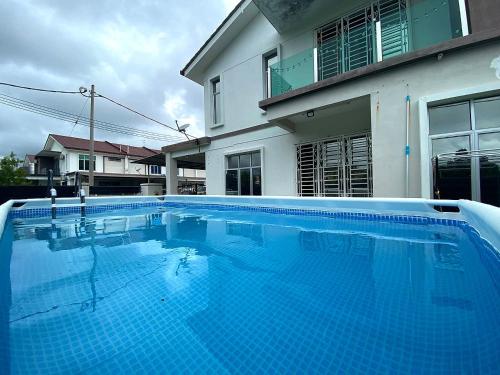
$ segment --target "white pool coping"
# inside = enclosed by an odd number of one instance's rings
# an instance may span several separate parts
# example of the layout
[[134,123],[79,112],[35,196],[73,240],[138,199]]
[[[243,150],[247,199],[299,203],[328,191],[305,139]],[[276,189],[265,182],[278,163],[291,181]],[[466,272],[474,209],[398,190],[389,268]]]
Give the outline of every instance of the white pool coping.
[[[500,208],[476,202],[465,200],[435,200],[415,198],[404,199],[400,198],[313,198],[269,196],[260,197],[222,196],[213,196],[170,195],[166,196],[125,196],[103,197],[90,197],[86,199],[86,206],[138,203],[164,202],[230,205],[275,207],[314,210],[324,210],[342,212],[352,212],[380,214],[415,215],[438,218],[461,220],[468,223],[486,240],[496,249],[500,252]],[[12,200],[0,205],[0,237],[3,231],[7,216],[10,210],[16,210],[51,207],[50,198],[38,199]],[[79,198],[59,198],[56,202],[58,207],[80,205]],[[460,213],[442,213],[435,210],[433,206],[451,206],[460,208]],[[24,204],[19,208],[11,207],[15,204]]]

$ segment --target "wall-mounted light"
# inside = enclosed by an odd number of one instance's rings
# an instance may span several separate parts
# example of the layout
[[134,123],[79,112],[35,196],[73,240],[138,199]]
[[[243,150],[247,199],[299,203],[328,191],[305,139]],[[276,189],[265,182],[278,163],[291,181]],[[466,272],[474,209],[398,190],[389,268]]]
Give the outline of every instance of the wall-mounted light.
[[306,112],[306,116],[309,118],[310,118],[314,117],[315,113],[314,110],[309,110],[311,111]]

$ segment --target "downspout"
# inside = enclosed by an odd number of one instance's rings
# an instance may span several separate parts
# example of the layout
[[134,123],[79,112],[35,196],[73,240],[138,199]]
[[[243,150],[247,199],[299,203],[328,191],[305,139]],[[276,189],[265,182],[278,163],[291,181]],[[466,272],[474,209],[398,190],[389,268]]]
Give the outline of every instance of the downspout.
[[407,199],[409,196],[409,164],[410,148],[409,141],[410,119],[410,97],[408,94],[406,97],[406,140],[405,153],[406,163],[405,190],[405,195]]

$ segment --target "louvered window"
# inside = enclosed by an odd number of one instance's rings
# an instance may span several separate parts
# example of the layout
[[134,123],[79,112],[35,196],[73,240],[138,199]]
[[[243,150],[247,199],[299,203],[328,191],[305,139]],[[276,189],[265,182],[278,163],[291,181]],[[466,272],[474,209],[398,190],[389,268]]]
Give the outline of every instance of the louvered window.
[[368,197],[373,196],[372,179],[371,134],[358,135],[338,137],[300,145],[297,146],[297,190],[299,196],[315,196],[338,197],[344,196],[353,197]]
[[408,21],[407,20],[406,1],[402,0],[380,0],[376,6],[378,10],[378,19],[381,25],[381,33],[382,55],[383,59],[403,54],[409,51]]

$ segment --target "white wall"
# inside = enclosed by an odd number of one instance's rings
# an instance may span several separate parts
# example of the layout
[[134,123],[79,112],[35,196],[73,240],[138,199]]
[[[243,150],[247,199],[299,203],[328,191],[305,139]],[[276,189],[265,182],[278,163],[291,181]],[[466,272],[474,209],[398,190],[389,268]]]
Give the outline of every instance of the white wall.
[[[206,70],[204,80],[204,94],[206,134],[211,136],[261,124],[267,122],[267,114],[258,107],[258,102],[264,98],[264,78],[263,55],[276,48],[281,59],[285,59],[307,49],[312,49],[315,45],[315,29],[329,21],[367,2],[367,0],[350,0],[342,3],[332,8],[331,14],[326,14],[313,24],[300,24],[291,31],[280,35],[260,12],[234,39]],[[223,126],[212,128],[211,80],[217,76],[221,77],[223,116]]]
[[122,174],[125,172],[124,163],[124,159],[122,158],[110,157],[106,156],[105,158],[104,156],[104,172],[107,173],[117,173]]
[[[403,197],[405,188],[405,164],[404,149],[406,141],[406,121],[405,98],[408,93],[411,97],[410,158],[410,196],[421,196],[420,179],[420,157],[419,124],[417,102],[422,97],[437,93],[494,82],[499,82],[490,66],[492,60],[500,55],[500,41],[445,55],[441,61],[432,58],[387,72],[354,81],[294,100],[270,107],[267,112],[268,118],[278,118],[304,112],[312,108],[322,107],[367,95],[370,99],[370,106],[367,111],[346,112],[342,114],[337,114],[330,119],[310,120],[315,126],[300,125],[292,134],[276,127],[244,134],[234,137],[213,141],[206,153],[207,167],[207,194],[225,194],[224,159],[225,154],[242,150],[263,147],[264,151],[263,191],[265,195],[296,195],[295,157],[295,143],[340,134],[352,133],[367,128],[372,130],[373,144],[374,195],[380,197]],[[258,108],[256,101],[251,108]]]
[[[371,75],[278,104],[272,106],[265,112],[258,107],[258,103],[264,96],[262,55],[275,47],[283,59],[314,45],[314,27],[347,11],[364,1],[343,2],[336,9],[337,14],[327,15],[315,25],[304,25],[302,29],[279,35],[263,15],[259,14],[227,47],[207,68],[204,80],[206,132],[209,137],[244,128],[268,123],[273,120],[290,117],[307,111],[330,106],[364,96],[369,97],[370,103],[369,113],[351,113],[349,118],[339,120],[338,116],[313,128],[298,128],[296,133],[290,134],[276,127],[214,141],[206,150],[207,170],[207,194],[224,194],[224,155],[241,149],[263,147],[264,153],[263,189],[265,195],[295,195],[295,155],[294,144],[301,139],[307,140],[341,131],[348,133],[353,129],[346,125],[351,123],[370,124],[373,140],[374,195],[380,197],[401,197],[405,195],[405,169],[406,119],[405,96],[411,95],[410,132],[410,196],[421,197],[420,156],[420,143],[418,111],[417,104],[420,98],[441,92],[457,90],[498,81],[491,66],[494,59],[500,57],[500,41],[492,42],[448,53],[440,60],[435,56],[381,73]],[[217,76],[222,78],[223,126],[211,129],[211,93],[210,80]]]
[[410,144],[411,148],[410,167],[410,196],[421,197],[420,180],[420,142],[418,110],[418,102],[420,98],[442,92],[446,92],[500,81],[495,76],[495,70],[491,68],[492,61],[500,55],[500,41],[446,54],[441,61],[434,57],[395,69],[356,80],[290,101],[269,108],[267,114],[269,118],[278,118],[304,112],[313,108],[331,105],[364,95],[371,96],[371,117],[373,145],[374,195],[382,197],[404,197],[405,175],[405,165],[404,150],[406,142],[406,110],[405,97],[409,94],[411,98],[411,109]]

